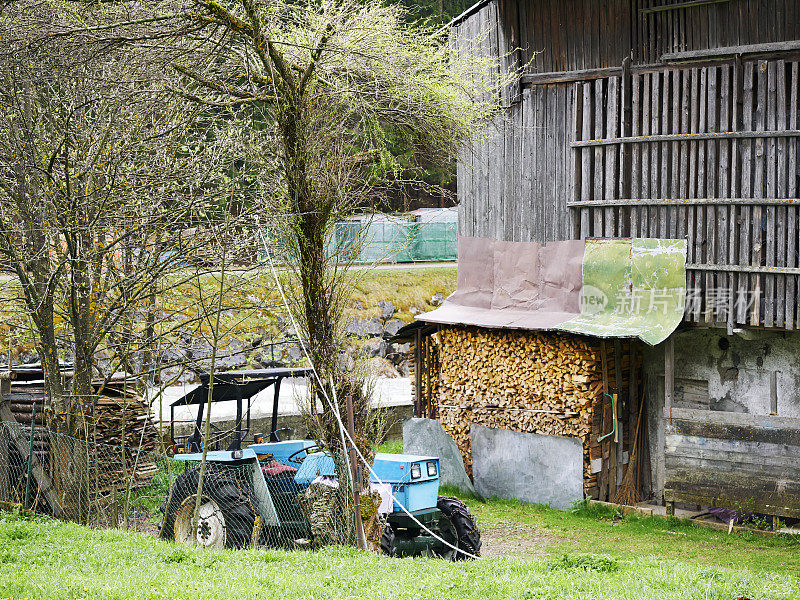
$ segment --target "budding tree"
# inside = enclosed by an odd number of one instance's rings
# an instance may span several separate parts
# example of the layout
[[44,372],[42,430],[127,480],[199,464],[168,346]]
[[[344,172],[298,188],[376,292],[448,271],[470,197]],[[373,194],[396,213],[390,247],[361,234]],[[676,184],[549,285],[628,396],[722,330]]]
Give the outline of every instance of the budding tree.
[[203,26],[203,35],[193,36],[185,55],[174,62],[176,93],[190,102],[213,109],[228,108],[235,115],[231,122],[241,139],[240,154],[255,177],[256,199],[262,204],[264,217],[279,229],[288,249],[288,263],[296,285],[287,286],[287,295],[311,361],[319,375],[314,392],[340,404],[338,410],[323,400],[321,414],[315,416],[316,435],[333,451],[341,446],[336,414],[344,414],[345,397],[351,396],[355,407],[359,447],[370,452],[370,401],[360,381],[337,368],[336,358],[343,345],[343,315],[349,292],[346,269],[332,246],[335,223],[358,208],[380,201],[400,163],[391,151],[393,139],[402,138],[412,158],[404,157],[405,164],[424,158],[430,164],[448,164],[461,146],[466,145],[493,109],[492,95],[479,95],[465,64],[449,60],[447,44],[421,29],[406,24],[401,7],[358,1],[306,3],[259,2],[255,0],[195,0],[186,14],[190,26]]

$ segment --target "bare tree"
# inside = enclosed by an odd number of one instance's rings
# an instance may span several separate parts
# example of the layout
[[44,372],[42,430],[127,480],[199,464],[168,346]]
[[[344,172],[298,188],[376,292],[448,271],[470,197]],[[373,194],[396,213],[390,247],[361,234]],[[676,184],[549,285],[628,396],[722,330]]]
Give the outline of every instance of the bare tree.
[[[0,251],[3,267],[19,279],[19,304],[31,318],[44,371],[51,428],[79,439],[91,439],[94,399],[93,377],[104,374],[97,368],[97,351],[103,347],[117,352],[110,369],[131,369],[131,341],[142,306],[152,305],[156,286],[178,285],[166,277],[183,267],[184,256],[197,250],[199,236],[182,239],[181,232],[207,212],[206,203],[213,200],[219,184],[216,145],[203,143],[214,123],[198,121],[164,89],[160,67],[150,59],[117,44],[99,45],[65,34],[76,16],[58,3],[17,2],[4,6],[0,30],[4,45],[0,55]],[[70,358],[74,363],[70,391],[62,388],[58,356]],[[73,482],[78,487],[67,494],[77,499],[77,518],[85,518],[86,482]],[[117,23],[120,15],[109,9],[95,10],[94,18]]]

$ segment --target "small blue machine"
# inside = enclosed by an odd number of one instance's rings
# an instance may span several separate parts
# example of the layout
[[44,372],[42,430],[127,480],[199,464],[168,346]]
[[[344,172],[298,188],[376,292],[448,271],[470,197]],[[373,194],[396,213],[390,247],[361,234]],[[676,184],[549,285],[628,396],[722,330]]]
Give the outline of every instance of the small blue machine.
[[[231,432],[217,432],[216,439],[233,438],[227,449],[209,448],[197,530],[193,524],[199,474],[199,468],[187,468],[176,480],[162,506],[164,521],[161,529],[163,537],[210,547],[227,548],[244,547],[255,542],[276,547],[296,547],[311,540],[313,528],[298,502],[298,497],[314,482],[337,486],[334,459],[311,440],[282,440],[277,421],[280,381],[287,377],[309,376],[309,369],[265,369],[222,373],[219,380],[215,377],[213,401],[237,401],[237,420]],[[429,555],[456,560],[478,555],[481,547],[480,532],[467,507],[458,499],[439,496],[440,465],[438,457],[379,453],[374,460],[369,482],[383,497],[385,523],[380,548],[391,556]],[[171,431],[177,459],[188,463],[199,461],[205,441],[201,433],[203,407],[208,394],[208,380],[201,379],[201,386],[173,404],[171,412]],[[253,442],[242,448],[250,427],[250,401],[243,412],[242,403],[271,385],[275,386],[271,431],[266,442],[263,435],[253,435]],[[198,413],[193,434],[181,437],[175,435],[174,407],[198,405]]]

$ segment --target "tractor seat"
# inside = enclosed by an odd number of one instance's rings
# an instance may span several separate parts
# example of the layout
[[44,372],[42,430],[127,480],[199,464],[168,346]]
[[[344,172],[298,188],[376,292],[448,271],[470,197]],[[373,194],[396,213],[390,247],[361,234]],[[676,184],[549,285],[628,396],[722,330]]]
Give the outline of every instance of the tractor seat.
[[284,464],[274,460],[267,462],[262,465],[262,471],[265,477],[275,477],[286,474],[291,474],[292,478],[297,471],[297,468]]

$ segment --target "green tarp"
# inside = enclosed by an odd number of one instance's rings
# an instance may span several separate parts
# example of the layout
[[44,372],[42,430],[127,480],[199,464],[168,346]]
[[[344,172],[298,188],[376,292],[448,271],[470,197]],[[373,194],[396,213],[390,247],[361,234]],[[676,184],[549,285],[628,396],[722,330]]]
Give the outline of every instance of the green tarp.
[[591,239],[586,241],[582,270],[581,315],[557,326],[559,330],[601,337],[637,337],[650,344],[657,344],[667,338],[683,318],[685,303],[685,273],[686,241],[643,238],[628,239]]

